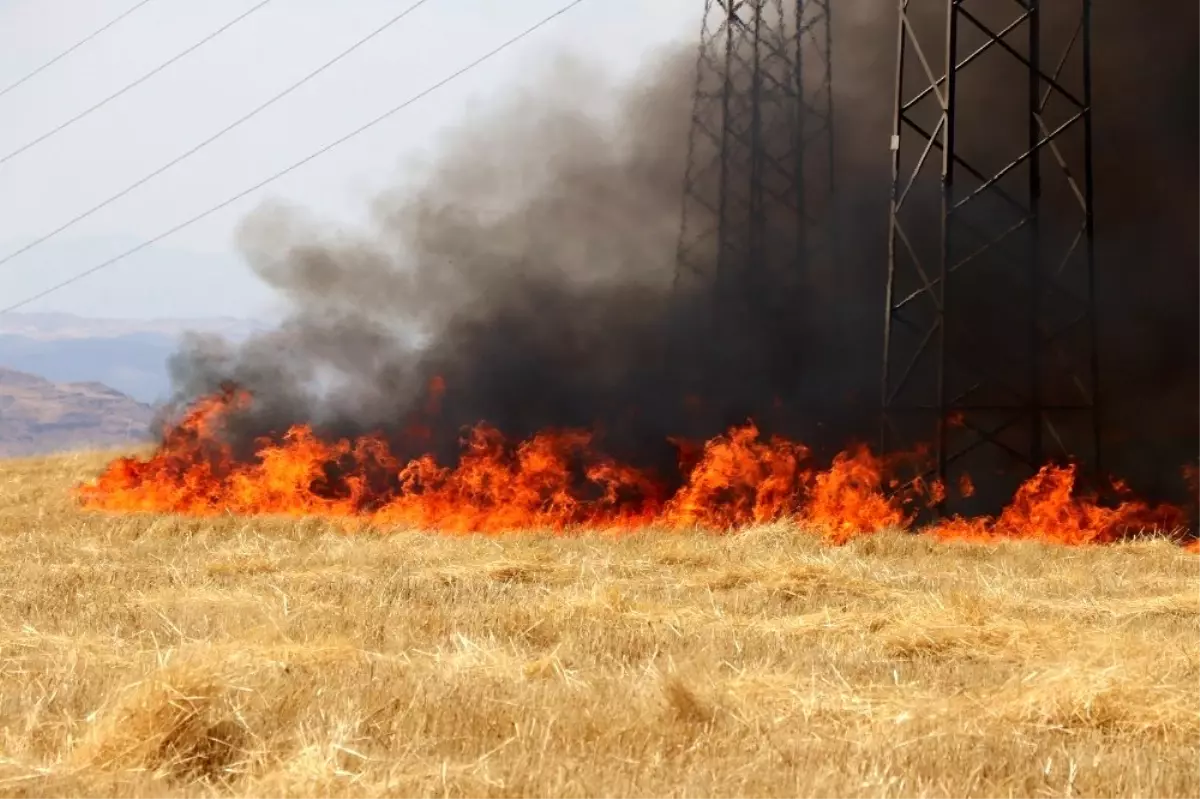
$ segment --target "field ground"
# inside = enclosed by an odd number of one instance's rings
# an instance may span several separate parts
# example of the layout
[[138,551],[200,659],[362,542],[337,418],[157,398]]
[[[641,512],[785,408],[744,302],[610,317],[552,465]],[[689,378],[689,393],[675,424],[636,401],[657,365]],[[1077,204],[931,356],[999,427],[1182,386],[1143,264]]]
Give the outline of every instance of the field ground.
[[103,463],[96,455],[0,463],[0,795],[498,795],[1200,796],[1200,559],[1166,542],[1144,542],[1107,548],[945,545],[919,537],[885,533],[833,549],[782,523],[732,536],[661,534],[463,538],[400,532],[346,534],[320,521],[107,517],[76,512],[65,491]]

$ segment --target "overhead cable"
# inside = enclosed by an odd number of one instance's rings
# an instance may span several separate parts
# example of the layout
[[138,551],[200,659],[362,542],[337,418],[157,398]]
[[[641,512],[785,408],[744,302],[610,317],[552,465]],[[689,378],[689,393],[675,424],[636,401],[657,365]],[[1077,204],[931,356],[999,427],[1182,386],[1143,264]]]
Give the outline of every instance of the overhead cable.
[[103,270],[140,251],[189,227],[283,177],[367,131],[479,66],[582,3],[586,0],[573,0],[538,22],[451,74],[357,128],[325,145],[301,159],[186,220],[131,248],[13,304],[0,308],[0,314],[9,313],[45,297]]
[[160,72],[200,48],[271,2],[273,0],[262,0],[230,21],[179,53],[103,99],[53,128],[5,155],[0,158],[0,165],[5,163],[48,139],[133,89]]
[[287,96],[367,43],[397,23],[409,14],[431,0],[418,0],[321,65],[239,118],[228,124],[208,137],[104,200],[70,219],[54,229],[0,258],[0,266],[59,234],[123,197],[192,156]]
[[141,0],[134,5],[68,48],[1,90],[0,97],[2,97],[89,42],[133,13],[152,0]]

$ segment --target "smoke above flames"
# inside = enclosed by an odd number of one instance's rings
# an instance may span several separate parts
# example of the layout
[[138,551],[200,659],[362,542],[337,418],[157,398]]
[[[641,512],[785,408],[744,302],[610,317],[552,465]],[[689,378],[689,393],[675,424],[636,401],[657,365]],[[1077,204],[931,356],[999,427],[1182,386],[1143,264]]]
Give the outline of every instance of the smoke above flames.
[[[707,326],[715,298],[702,289],[681,296],[672,289],[695,66],[694,48],[664,52],[649,60],[638,81],[617,91],[583,65],[561,62],[510,98],[445,133],[435,158],[373,201],[367,230],[340,231],[285,203],[267,203],[243,221],[238,242],[252,269],[289,302],[290,313],[280,327],[238,346],[196,336],[172,360],[177,412],[234,385],[253,401],[222,409],[219,437],[227,469],[241,470],[300,425],[322,446],[372,437],[400,464],[426,456],[453,469],[462,463],[464,433],[483,423],[509,441],[530,441],[550,430],[584,430],[611,461],[654,476],[666,498],[690,489],[677,441],[709,442],[752,420],[763,433],[804,441],[826,463],[851,442],[875,439],[885,270],[894,16],[863,2],[838,5],[834,69],[839,201],[833,211],[844,234],[836,286],[790,298],[785,327],[750,316],[715,339]],[[1178,468],[1197,455],[1197,296],[1197,57],[1195,4],[1172,2],[1096,9],[1097,220],[1109,466],[1143,494],[1179,499]],[[743,288],[753,302],[772,292],[770,284]]]

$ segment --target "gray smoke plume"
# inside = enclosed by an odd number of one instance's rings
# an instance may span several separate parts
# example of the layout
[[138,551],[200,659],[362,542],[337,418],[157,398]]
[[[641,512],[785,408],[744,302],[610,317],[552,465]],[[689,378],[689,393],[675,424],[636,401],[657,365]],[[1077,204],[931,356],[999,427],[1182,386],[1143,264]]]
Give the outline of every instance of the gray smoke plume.
[[[255,407],[235,418],[228,435],[246,456],[259,436],[277,436],[301,421],[332,437],[382,431],[402,456],[428,450],[453,462],[461,427],[485,420],[515,438],[552,426],[597,429],[605,452],[670,475],[676,456],[668,437],[704,438],[751,416],[763,426],[829,449],[876,436],[885,267],[895,15],[860,2],[840,5],[835,33],[839,222],[846,232],[835,288],[790,299],[789,328],[749,316],[717,338],[707,335],[715,298],[703,290],[680,296],[671,290],[695,62],[694,49],[663,53],[638,82],[615,92],[616,101],[593,113],[580,98],[614,94],[602,77],[566,60],[527,89],[447,135],[435,160],[372,204],[370,229],[352,234],[324,227],[301,209],[270,203],[244,220],[239,243],[252,268],[291,303],[291,314],[279,329],[237,347],[195,338],[173,359],[173,378],[181,403],[232,382],[254,393]],[[1181,1],[1117,6],[1102,4],[1096,13],[1096,164],[1098,245],[1110,470],[1129,475],[1143,491],[1170,493],[1178,465],[1197,456],[1197,278],[1197,8]],[[1023,87],[996,81],[986,86],[998,104]],[[444,397],[429,393],[434,378],[445,380]]]

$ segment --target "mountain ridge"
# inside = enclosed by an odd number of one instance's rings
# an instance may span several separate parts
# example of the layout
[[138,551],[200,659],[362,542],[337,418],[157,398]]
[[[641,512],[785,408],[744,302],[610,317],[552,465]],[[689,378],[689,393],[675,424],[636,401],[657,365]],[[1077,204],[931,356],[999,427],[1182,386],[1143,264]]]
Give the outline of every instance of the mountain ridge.
[[16,313],[0,316],[0,365],[22,372],[39,375],[55,383],[100,382],[144,403],[159,403],[169,398],[171,391],[169,360],[178,350],[183,337],[190,333],[216,336],[232,342],[239,342],[268,327],[268,321],[235,317],[132,319],[85,317],[66,313]]
[[23,457],[90,448],[110,448],[135,445],[149,440],[156,412],[150,404],[139,402],[111,387],[97,381],[58,383],[36,375],[0,366],[0,457]]

